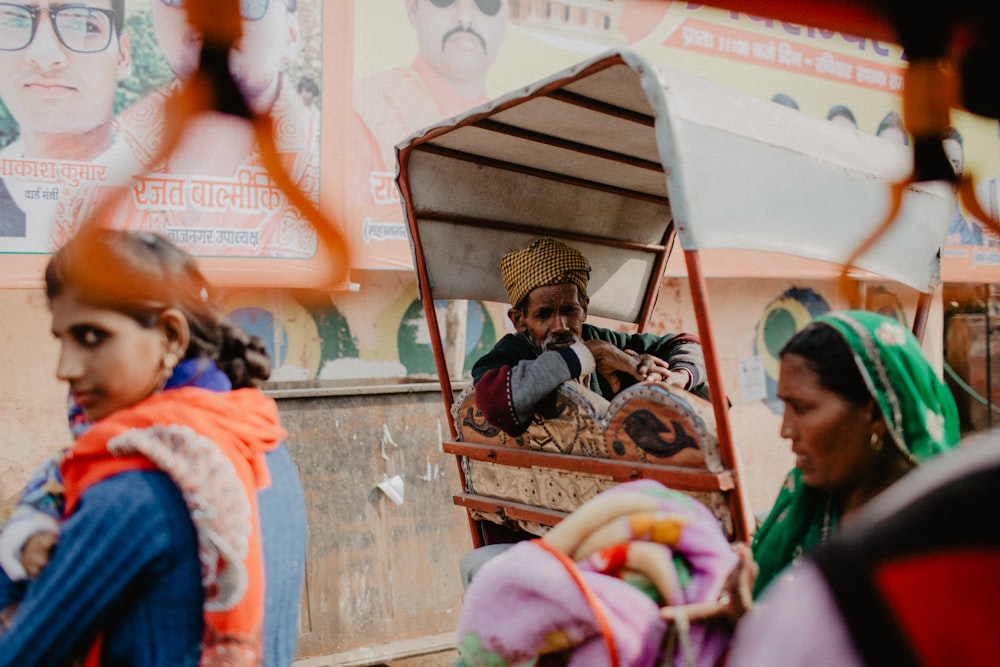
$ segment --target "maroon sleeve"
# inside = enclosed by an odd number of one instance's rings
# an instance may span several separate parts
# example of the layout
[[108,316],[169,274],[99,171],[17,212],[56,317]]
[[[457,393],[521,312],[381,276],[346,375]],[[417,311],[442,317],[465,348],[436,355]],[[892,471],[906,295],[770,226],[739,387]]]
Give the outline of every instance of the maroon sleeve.
[[482,411],[488,422],[500,428],[509,434],[516,436],[527,430],[529,424],[522,424],[517,418],[513,402],[511,386],[511,366],[504,366],[486,371],[475,384],[475,403],[477,408]]

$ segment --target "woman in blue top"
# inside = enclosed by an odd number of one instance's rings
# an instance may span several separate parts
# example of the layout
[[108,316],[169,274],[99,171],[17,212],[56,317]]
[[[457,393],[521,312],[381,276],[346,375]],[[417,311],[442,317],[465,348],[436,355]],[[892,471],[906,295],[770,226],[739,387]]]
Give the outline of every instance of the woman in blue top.
[[[88,481],[89,467],[74,466],[73,458],[94,453],[72,448],[62,468],[74,474],[76,492],[60,528],[60,539],[41,575],[29,583],[12,581],[0,574],[0,608],[7,609],[0,635],[0,665],[70,665],[86,657],[88,665],[205,665],[206,618],[237,603],[247,587],[239,575],[246,538],[252,536],[254,497],[246,495],[246,483],[221,469],[209,485],[197,479],[185,479],[169,464],[156,464],[133,452],[135,463]],[[239,452],[225,457],[259,479],[266,479],[264,453],[284,437],[272,401],[240,391],[216,393],[221,387],[198,387],[206,382],[247,388],[268,375],[270,363],[246,335],[225,322],[208,299],[207,286],[191,259],[160,236],[99,231],[89,238],[72,241],[52,258],[47,275],[54,333],[62,348],[57,374],[69,383],[73,398],[93,425],[77,442],[94,441],[94,434],[123,415],[142,414],[145,405],[176,407],[202,421],[207,418],[204,407],[162,391],[183,375],[196,391],[208,388],[212,402],[239,401],[239,406],[261,405],[262,413],[233,410],[231,415],[209,415],[218,433],[238,432],[242,424],[255,420],[264,441],[256,442],[257,433],[244,434],[247,451],[244,466]],[[204,520],[188,508],[193,497],[228,486],[230,500],[244,498],[250,513],[220,528],[236,531],[214,542],[205,539]],[[158,433],[156,423],[125,433],[131,437]],[[260,658],[260,620],[248,628],[259,646],[252,651]],[[202,451],[209,456],[221,456],[211,445]],[[192,395],[182,387],[176,396]]]

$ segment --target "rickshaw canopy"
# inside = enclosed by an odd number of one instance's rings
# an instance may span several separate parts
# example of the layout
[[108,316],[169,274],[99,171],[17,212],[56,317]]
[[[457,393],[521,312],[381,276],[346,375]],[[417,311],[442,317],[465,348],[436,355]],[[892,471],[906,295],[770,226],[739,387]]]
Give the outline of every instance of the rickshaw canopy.
[[[640,325],[651,304],[675,235],[684,250],[733,249],[770,251],[842,264],[873,230],[889,209],[889,185],[903,178],[911,168],[910,149],[690,75],[661,67],[629,50],[610,51],[415,134],[397,146],[400,187],[415,253],[425,264],[434,299],[477,299],[506,302],[497,267],[501,255],[547,233],[573,244],[592,261],[590,313]],[[939,259],[954,201],[947,185],[932,183],[907,188],[894,224],[875,246],[856,260],[855,267],[928,293],[939,284]]]

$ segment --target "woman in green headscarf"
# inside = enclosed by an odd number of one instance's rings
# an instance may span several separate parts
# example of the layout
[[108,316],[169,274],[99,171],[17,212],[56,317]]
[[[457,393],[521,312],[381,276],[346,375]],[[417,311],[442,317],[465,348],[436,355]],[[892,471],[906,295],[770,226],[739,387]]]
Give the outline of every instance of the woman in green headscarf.
[[952,395],[924,357],[917,339],[896,320],[862,310],[822,315],[795,335],[782,350],[777,396],[786,404],[780,434],[791,441],[792,452],[796,455],[796,467],[786,478],[776,503],[754,537],[751,548],[759,569],[753,591],[754,599],[788,565],[827,539],[842,520],[921,462],[953,447],[960,440],[957,411]]

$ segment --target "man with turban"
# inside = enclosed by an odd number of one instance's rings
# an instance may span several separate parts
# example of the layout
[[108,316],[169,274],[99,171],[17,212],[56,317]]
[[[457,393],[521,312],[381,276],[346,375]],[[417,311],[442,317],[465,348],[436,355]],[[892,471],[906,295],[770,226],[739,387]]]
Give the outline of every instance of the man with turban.
[[515,437],[526,431],[538,407],[565,381],[578,378],[593,391],[609,400],[623,388],[644,380],[661,380],[707,398],[703,353],[697,337],[689,334],[668,335],[632,334],[601,328],[585,323],[589,301],[587,294],[590,265],[580,252],[552,238],[539,238],[525,248],[506,254],[500,261],[500,272],[511,303],[508,315],[516,330],[499,341],[491,351],[477,361],[472,370],[476,391],[476,404],[490,422]]

